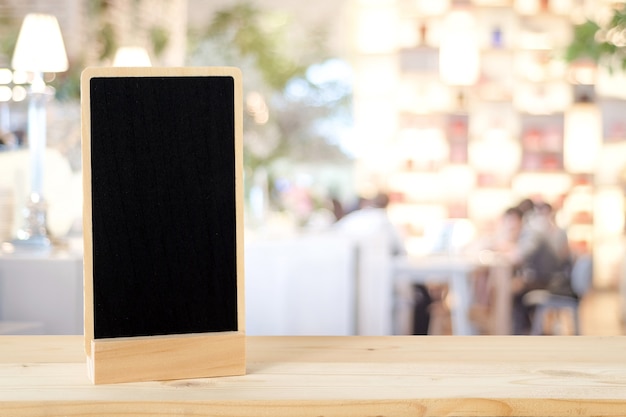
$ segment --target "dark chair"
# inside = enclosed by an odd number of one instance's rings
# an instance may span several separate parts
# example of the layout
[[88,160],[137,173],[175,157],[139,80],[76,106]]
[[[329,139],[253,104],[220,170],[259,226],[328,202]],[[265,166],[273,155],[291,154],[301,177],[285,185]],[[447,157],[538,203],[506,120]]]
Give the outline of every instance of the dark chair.
[[570,283],[572,295],[554,294],[548,290],[533,290],[526,294],[523,299],[523,303],[527,306],[531,306],[535,308],[532,319],[531,335],[539,335],[543,334],[547,319],[550,313],[555,312],[560,313],[564,311],[569,311],[573,319],[574,327],[574,331],[576,335],[580,335],[580,326],[579,307],[580,301],[590,289],[592,285],[593,272],[591,255],[585,255],[576,259],[570,273]]

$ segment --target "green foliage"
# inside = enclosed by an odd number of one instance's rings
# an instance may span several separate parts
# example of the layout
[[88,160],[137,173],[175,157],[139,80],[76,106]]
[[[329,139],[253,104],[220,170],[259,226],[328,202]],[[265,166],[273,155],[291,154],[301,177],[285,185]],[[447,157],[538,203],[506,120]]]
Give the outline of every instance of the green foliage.
[[244,151],[243,155],[246,178],[254,178],[257,171],[261,170],[271,177],[274,167],[285,161],[318,163],[322,161],[347,162],[348,158],[340,149],[328,126],[338,119],[342,121],[350,118],[348,109],[351,95],[350,85],[326,80],[318,82],[309,78],[309,72],[328,60],[329,56],[325,48],[326,35],[324,30],[319,28],[306,28],[293,22],[286,13],[259,9],[249,2],[241,2],[217,12],[205,29],[190,33],[189,65],[230,65],[242,68],[245,100],[250,92],[262,97],[268,110],[267,120],[260,122],[244,100]]
[[590,20],[574,27],[574,35],[573,40],[568,46],[565,52],[565,60],[570,63],[579,60],[591,60],[599,65],[607,65],[610,72],[616,68],[626,71],[626,9],[623,7],[613,9],[613,14],[610,20],[604,27],[595,22]]
[[99,56],[99,60],[112,59],[118,47],[115,36],[115,32],[113,26],[109,23],[103,24],[103,26],[99,34],[99,40],[101,48]]
[[169,43],[169,38],[170,34],[167,30],[161,26],[154,26],[150,28],[149,33],[153,51],[155,56],[159,57],[163,52]]
[[89,0],[87,3],[87,8],[88,14],[92,17],[97,16],[101,16],[109,7],[110,0]]
[[81,73],[84,67],[83,63],[74,62],[70,62],[69,69],[67,72],[57,74],[55,79],[52,84],[56,89],[55,98],[60,101],[67,101],[78,100],[80,97],[80,79]]
[[21,22],[16,16],[15,14],[13,5],[4,0],[0,0],[0,5],[4,12],[0,14],[0,60],[6,61],[0,64],[1,65],[9,65],[17,40],[20,28]]
[[[2,38],[0,42],[0,56],[5,56],[7,61],[5,65],[8,65],[12,56],[17,40],[19,32],[19,28],[16,28],[10,32],[6,33]],[[4,25],[2,22],[0,25]]]
[[610,52],[617,60],[622,71],[626,71],[626,8],[623,4],[620,8],[616,8],[609,24],[609,29],[606,34],[609,39],[606,43],[608,43],[613,47]]
[[597,42],[595,38],[596,34],[600,29],[600,25],[588,19],[585,23],[574,26],[574,38],[572,42],[568,47],[566,51],[565,57],[568,62],[572,62],[578,59],[582,59],[587,58],[597,62],[601,56],[601,44]]
[[[213,21],[207,29],[206,36],[214,39],[224,45],[231,45],[235,47],[243,58],[251,58],[265,81],[270,87],[276,90],[282,90],[290,79],[304,73],[309,63],[299,62],[288,55],[288,37],[286,21],[276,14],[262,12],[250,3],[242,2],[231,7],[217,12]],[[305,46],[320,50],[319,47],[312,45]]]

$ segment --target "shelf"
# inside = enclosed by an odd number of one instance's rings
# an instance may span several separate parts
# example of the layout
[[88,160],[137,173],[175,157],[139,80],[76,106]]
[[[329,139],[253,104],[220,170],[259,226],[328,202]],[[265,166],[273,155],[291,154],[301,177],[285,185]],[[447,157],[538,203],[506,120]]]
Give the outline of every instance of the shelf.
[[494,46],[492,47],[481,47],[480,50],[481,55],[491,55],[489,54],[498,55],[511,55],[511,57],[507,57],[512,59],[512,55],[514,55],[517,50],[517,49],[510,47],[498,47]]
[[420,47],[408,48],[404,48],[398,51],[399,63],[400,72],[411,73],[431,73],[438,74],[439,66],[439,50],[436,48],[421,46]]
[[[411,47],[398,49],[391,61],[398,78],[390,103],[398,123],[390,129],[389,142],[393,160],[403,160],[395,144],[406,138],[404,129],[435,129],[444,137],[430,142],[420,140],[422,136],[412,135],[411,159],[437,154],[437,163],[388,164],[389,169],[382,176],[381,189],[392,182],[397,194],[393,211],[411,233],[419,234],[424,224],[462,214],[475,224],[479,233],[488,232],[505,209],[528,197],[551,203],[566,226],[572,230],[575,245],[581,244],[593,251],[601,233],[616,234],[624,220],[616,221],[621,205],[611,199],[611,205],[616,207],[610,215],[580,204],[587,196],[599,205],[599,189],[609,186],[622,189],[626,179],[626,99],[609,90],[624,90],[625,81],[615,78],[610,82],[617,87],[607,88],[608,78],[600,71],[594,72],[596,84],[590,85],[589,78],[572,76],[572,68],[558,59],[556,50],[568,44],[572,35],[574,9],[580,2],[561,0],[470,1],[463,8],[471,14],[458,21],[468,25],[458,30],[477,42],[479,75],[472,85],[453,85],[474,80],[454,73],[454,69],[470,68],[473,76],[476,62],[472,41],[466,44],[467,58],[448,68],[439,77],[439,43],[446,40],[448,13],[429,16],[416,12],[419,7],[446,7],[446,12],[453,9],[452,3],[404,0],[396,3],[399,20],[411,35],[402,38],[402,45]],[[565,141],[565,125],[577,100],[583,95],[592,97],[602,113],[603,145],[594,167],[589,162],[591,153],[579,152],[582,162],[577,166],[572,163],[571,142]],[[594,169],[595,173],[581,186],[577,170],[588,171]],[[586,218],[574,218],[575,212],[584,210],[592,214]],[[396,171],[408,171],[409,176],[398,177]],[[426,37],[421,23],[427,23]],[[494,130],[502,130],[504,134],[494,135]],[[455,55],[463,56],[464,48]]]
[[616,143],[626,141],[626,121],[624,117],[626,113],[626,102],[622,100],[610,99],[600,99],[597,102],[601,110],[604,136],[604,143]]

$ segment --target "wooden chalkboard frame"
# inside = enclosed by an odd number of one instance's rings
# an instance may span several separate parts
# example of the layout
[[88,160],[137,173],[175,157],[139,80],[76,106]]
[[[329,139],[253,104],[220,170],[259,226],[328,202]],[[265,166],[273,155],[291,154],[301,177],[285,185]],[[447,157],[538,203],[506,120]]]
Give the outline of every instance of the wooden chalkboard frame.
[[[242,142],[243,128],[241,72],[237,68],[227,67],[143,68],[88,68],[83,71],[81,79],[82,141],[83,175],[84,281],[85,346],[89,376],[94,384],[236,375],[245,374],[245,337],[243,243],[243,169]],[[91,120],[90,83],[94,77],[232,77],[234,85],[234,126],[235,159],[236,281],[237,329],[233,331],[129,337],[94,338],[93,233],[92,215]],[[176,103],[168,103],[174,109]]]

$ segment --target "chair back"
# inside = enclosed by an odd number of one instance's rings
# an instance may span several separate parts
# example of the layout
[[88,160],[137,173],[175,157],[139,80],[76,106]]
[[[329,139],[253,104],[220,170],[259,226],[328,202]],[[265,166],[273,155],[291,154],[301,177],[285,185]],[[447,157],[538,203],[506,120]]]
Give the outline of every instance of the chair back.
[[575,260],[571,272],[571,288],[578,297],[581,298],[591,289],[593,277],[593,268],[591,255],[582,255]]

